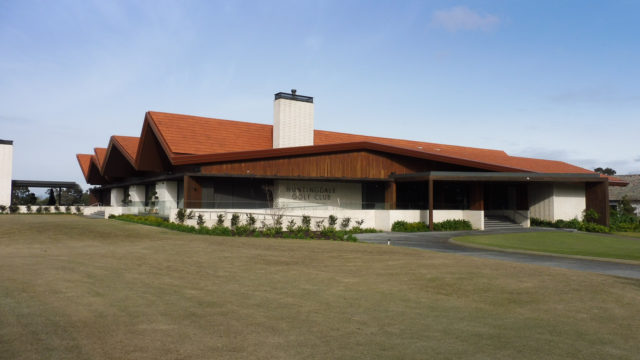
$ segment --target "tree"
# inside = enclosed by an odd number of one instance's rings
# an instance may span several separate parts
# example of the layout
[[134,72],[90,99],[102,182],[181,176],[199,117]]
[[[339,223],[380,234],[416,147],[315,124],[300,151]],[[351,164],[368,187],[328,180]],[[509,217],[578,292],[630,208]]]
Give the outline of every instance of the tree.
[[74,205],[82,203],[83,192],[81,188],[77,187],[78,188],[67,188],[63,189],[59,200],[61,205]]
[[56,200],[55,196],[54,191],[53,189],[48,189],[47,192],[49,195],[48,202],[47,200],[47,205],[56,205]]
[[631,204],[629,200],[626,195],[622,197],[622,198],[619,205],[619,209],[623,214],[631,216],[635,216],[635,209]]
[[18,186],[12,189],[12,200],[11,202],[17,205],[31,205],[36,203],[37,199],[36,195],[30,191],[29,187]]
[[616,171],[613,169],[608,167],[603,169],[602,167],[598,167],[593,170],[596,172],[605,175],[612,176],[616,174]]

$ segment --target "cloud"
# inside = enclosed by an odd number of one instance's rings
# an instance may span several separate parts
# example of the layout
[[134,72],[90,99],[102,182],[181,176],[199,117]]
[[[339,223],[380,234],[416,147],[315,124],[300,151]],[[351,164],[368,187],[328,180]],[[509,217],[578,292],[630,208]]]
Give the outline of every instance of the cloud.
[[640,156],[636,158],[633,160],[636,162],[640,162]]
[[464,6],[456,6],[448,9],[438,10],[433,13],[431,23],[434,26],[442,28],[450,32],[455,32],[461,30],[477,30],[488,31],[493,29],[500,24],[500,20],[497,16],[490,14],[482,14],[474,11]]

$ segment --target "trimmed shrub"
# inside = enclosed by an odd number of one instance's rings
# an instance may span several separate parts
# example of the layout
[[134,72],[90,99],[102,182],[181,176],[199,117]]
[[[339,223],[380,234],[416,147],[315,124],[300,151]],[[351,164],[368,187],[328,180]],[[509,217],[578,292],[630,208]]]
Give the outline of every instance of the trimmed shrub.
[[350,225],[351,219],[350,217],[347,217],[343,218],[340,224],[341,231],[342,230],[346,230],[348,229]]
[[177,210],[175,217],[176,222],[183,225],[186,219],[186,210],[183,208],[181,208]]
[[69,206],[65,206],[65,213],[70,214],[71,214],[71,207]]
[[466,220],[456,219],[451,219],[440,222],[434,222],[434,231],[456,231],[469,230],[473,230],[472,226],[470,222]]
[[301,221],[302,225],[301,226],[308,231],[310,230],[311,226],[311,217],[307,215],[302,215],[302,219]]
[[29,203],[28,205],[27,203],[26,208],[27,213],[33,213],[33,209],[31,205]]
[[202,214],[198,214],[196,222],[198,227],[203,227],[205,225],[205,221],[203,216]]
[[234,229],[238,226],[240,222],[240,218],[239,214],[235,213],[233,213],[230,220],[231,225],[230,223],[232,229]]
[[60,207],[57,205],[54,206],[54,211],[57,213],[61,212],[60,211]]
[[406,221],[402,220],[398,220],[392,224],[391,231],[396,232],[426,232],[430,230],[427,224],[423,222],[414,222],[410,223]]
[[335,228],[335,226],[337,223],[338,217],[337,217],[334,215],[329,215],[328,220],[328,227],[331,228]]
[[81,214],[83,213],[82,208],[78,205],[76,205],[75,208],[75,210],[77,214]]
[[224,226],[225,216],[225,214],[217,214],[217,217],[216,226]]
[[6,205],[0,205],[0,213],[4,213],[8,208]]
[[49,206],[45,206],[43,209],[45,214],[46,213],[47,214],[51,212],[51,210]]

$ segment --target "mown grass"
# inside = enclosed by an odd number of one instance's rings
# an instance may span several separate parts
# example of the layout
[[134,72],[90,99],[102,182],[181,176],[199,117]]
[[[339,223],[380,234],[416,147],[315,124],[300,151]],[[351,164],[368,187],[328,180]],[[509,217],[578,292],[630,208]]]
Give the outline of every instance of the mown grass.
[[454,240],[461,242],[504,249],[523,250],[566,255],[572,255],[629,260],[640,260],[640,241],[634,239],[608,235],[562,232],[533,232],[530,233],[503,234],[459,237]]
[[640,232],[616,232],[615,235],[624,236],[640,238]]
[[0,359],[417,359],[434,358],[467,359],[635,359],[640,352],[640,281],[566,270],[482,259],[403,248],[357,243],[279,239],[206,237],[124,222],[58,216],[0,217]]

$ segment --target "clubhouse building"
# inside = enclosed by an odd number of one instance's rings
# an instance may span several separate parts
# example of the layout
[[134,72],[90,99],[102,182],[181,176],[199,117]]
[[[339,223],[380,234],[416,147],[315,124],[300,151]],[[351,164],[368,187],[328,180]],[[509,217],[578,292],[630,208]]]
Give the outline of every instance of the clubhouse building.
[[526,227],[531,217],[549,220],[580,218],[584,209],[594,209],[599,215],[599,223],[608,224],[609,214],[608,186],[625,186],[625,181],[604,176],[564,162],[509,156],[504,151],[314,130],[314,106],[312,97],[299,95],[292,89],[292,93],[275,93],[273,125],[269,125],[149,111],[145,115],[140,137],[111,136],[106,148],[95,148],[93,154],[78,154],[77,158],[87,183],[98,186],[93,189],[94,201],[105,206],[107,213],[152,212],[169,217],[179,208],[192,209],[197,212],[266,213],[275,209],[286,215],[297,216],[304,214],[323,216],[331,214],[365,220],[365,226],[388,230],[394,220],[435,222],[450,219],[467,219],[478,229],[485,229],[485,218],[501,217]]

